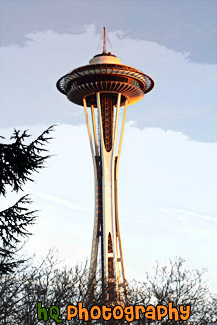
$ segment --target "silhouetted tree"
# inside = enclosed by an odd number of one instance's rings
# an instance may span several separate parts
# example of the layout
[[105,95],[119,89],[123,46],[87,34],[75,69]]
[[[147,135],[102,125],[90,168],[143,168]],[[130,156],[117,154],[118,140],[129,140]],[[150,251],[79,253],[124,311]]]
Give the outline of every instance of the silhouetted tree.
[[191,316],[189,320],[184,322],[182,320],[178,321],[170,320],[166,317],[160,321],[156,321],[154,322],[142,319],[134,323],[137,324],[184,324],[182,323],[197,325],[206,325],[217,320],[217,296],[211,293],[205,282],[204,277],[206,269],[202,269],[202,271],[195,269],[191,270],[184,268],[184,260],[179,257],[174,261],[170,261],[170,264],[161,266],[159,262],[156,262],[154,274],[150,276],[147,272],[145,281],[139,283],[137,282],[131,283],[130,289],[131,303],[139,305],[139,304],[144,305],[153,304],[154,306],[161,305],[168,306],[168,302],[172,302],[174,307],[179,308],[180,305],[191,305]]
[[[47,307],[49,309],[50,306],[55,305],[60,307],[60,313],[62,318],[66,318],[66,306],[69,304],[77,304],[77,302],[82,301],[87,305],[88,276],[89,270],[86,263],[70,268],[64,266],[60,268],[60,262],[56,257],[54,251],[51,250],[46,257],[41,263],[35,264],[33,258],[17,267],[14,273],[4,275],[2,279],[0,277],[0,324],[9,325],[14,325],[21,324],[26,325],[45,324],[44,320],[40,322],[37,318],[37,302],[41,301],[43,306]],[[75,319],[72,324],[83,324],[83,322]],[[49,319],[46,324],[50,325],[56,323]],[[63,324],[71,324],[72,321],[65,321],[64,319]]]
[[[50,133],[53,129],[53,125],[46,130],[36,139],[28,144],[25,143],[30,136],[26,131],[22,132],[15,130],[13,136],[11,137],[12,143],[7,144],[3,143],[0,143],[0,195],[6,196],[8,188],[9,189],[16,192],[22,191],[24,184],[28,181],[33,181],[32,177],[32,173],[40,170],[49,156],[44,146],[51,138]],[[30,233],[28,229],[30,225],[34,224],[36,216],[36,211],[31,211],[28,207],[31,201],[27,194],[18,200],[14,205],[0,212],[0,274],[12,272],[17,265],[24,260],[16,260],[16,254],[19,249],[19,245],[23,239],[28,237]]]
[[[15,325],[20,324],[29,325],[44,324],[44,320],[37,320],[37,302],[42,302],[42,306],[48,308],[53,305],[60,307],[60,317],[62,320],[62,324],[84,324],[84,320],[80,320],[76,317],[69,321],[66,320],[66,306],[70,304],[78,305],[76,304],[82,301],[85,307],[91,307],[88,296],[89,284],[88,278],[89,274],[89,268],[87,263],[70,268],[62,265],[55,256],[54,252],[50,251],[47,257],[39,264],[35,264],[33,259],[19,266],[13,274],[4,275],[4,278],[0,280],[0,323],[4,325]],[[178,324],[207,325],[213,322],[217,319],[216,297],[210,291],[204,282],[204,274],[205,270],[201,271],[184,269],[184,260],[178,259],[168,265],[161,267],[158,262],[155,269],[155,273],[152,277],[147,274],[145,281],[141,283],[135,281],[129,284],[129,296],[131,305],[142,305],[146,306],[152,303],[155,307],[158,304],[167,304],[172,301],[175,307],[181,304],[191,304],[192,308],[192,313],[190,319],[185,322],[179,322],[171,321],[166,318],[159,322],[150,320],[143,318],[137,321],[133,321],[132,324]],[[96,295],[93,304],[100,305],[103,303],[100,291],[100,281],[96,280]],[[87,323],[92,324],[103,324],[101,319]],[[50,318],[45,324],[52,325],[56,323]]]

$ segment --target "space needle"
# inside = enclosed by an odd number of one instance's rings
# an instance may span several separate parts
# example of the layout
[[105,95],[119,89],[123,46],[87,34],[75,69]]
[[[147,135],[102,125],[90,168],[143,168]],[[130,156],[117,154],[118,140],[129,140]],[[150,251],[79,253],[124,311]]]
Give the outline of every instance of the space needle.
[[[118,304],[128,304],[128,287],[125,272],[122,242],[121,235],[120,220],[118,198],[118,177],[120,157],[127,109],[128,105],[132,105],[142,100],[145,94],[152,90],[154,83],[151,78],[136,68],[122,64],[119,58],[107,51],[106,46],[107,35],[104,26],[103,37],[103,52],[94,56],[90,61],[88,65],[82,66],[75,69],[58,80],[57,85],[58,90],[65,95],[71,102],[84,107],[91,152],[94,166],[95,194],[95,205],[94,224],[91,255],[90,266],[90,281],[92,285],[92,291],[94,291],[94,284],[96,280],[97,268],[100,269],[102,290],[106,302],[111,305]],[[119,124],[119,116],[123,115],[122,121]],[[118,113],[123,109],[123,114]]]

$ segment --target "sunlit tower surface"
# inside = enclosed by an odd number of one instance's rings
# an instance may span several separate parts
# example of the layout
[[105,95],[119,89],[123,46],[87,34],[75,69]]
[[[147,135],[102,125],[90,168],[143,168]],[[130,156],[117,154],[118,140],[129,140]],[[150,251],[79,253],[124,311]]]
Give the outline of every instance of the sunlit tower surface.
[[[107,302],[111,304],[115,304],[128,303],[128,291],[125,273],[119,216],[118,193],[118,174],[120,157],[127,107],[138,102],[143,99],[144,95],[152,89],[154,85],[153,80],[138,69],[122,64],[119,58],[107,51],[106,46],[106,41],[107,37],[104,27],[103,38],[103,53],[96,55],[90,60],[88,65],[82,66],[75,69],[58,80],[57,85],[58,90],[64,94],[73,103],[84,106],[86,120],[91,151],[93,160],[95,183],[95,210],[93,235],[91,255],[90,278],[94,291],[94,284],[98,265],[100,269],[102,277],[102,291]],[[119,113],[123,106],[123,115],[121,128],[118,130],[119,120]]]

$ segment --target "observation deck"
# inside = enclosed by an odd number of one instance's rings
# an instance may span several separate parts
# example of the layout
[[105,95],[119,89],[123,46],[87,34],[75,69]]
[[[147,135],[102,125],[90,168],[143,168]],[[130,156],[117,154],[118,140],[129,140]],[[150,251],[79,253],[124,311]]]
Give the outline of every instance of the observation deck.
[[91,107],[92,105],[97,108],[96,93],[100,92],[103,98],[104,93],[107,99],[108,97],[115,104],[117,100],[117,94],[121,92],[121,101],[120,106],[124,106],[126,100],[128,100],[128,105],[134,104],[141,100],[145,94],[149,92],[153,88],[154,84],[153,80],[150,77],[139,70],[130,66],[121,64],[121,61],[114,54],[102,52],[104,53],[95,56],[89,61],[89,65],[82,66],[75,69],[58,80],[57,85],[58,90],[68,97],[68,99],[75,104],[83,106],[83,99],[86,99],[87,106]]

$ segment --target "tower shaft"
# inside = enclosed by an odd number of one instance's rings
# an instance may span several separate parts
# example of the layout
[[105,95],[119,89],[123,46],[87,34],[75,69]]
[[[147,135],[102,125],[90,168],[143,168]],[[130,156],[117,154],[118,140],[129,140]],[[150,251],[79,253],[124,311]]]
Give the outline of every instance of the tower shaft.
[[102,264],[100,265],[102,280],[102,289],[105,301],[111,305],[124,302],[128,304],[128,292],[125,274],[119,218],[118,193],[118,170],[127,106],[127,99],[125,103],[124,116],[122,123],[122,127],[117,156],[116,152],[118,133],[118,128],[121,94],[117,94],[117,99],[111,98],[104,93],[96,93],[97,109],[96,107],[97,120],[95,117],[95,110],[93,106],[91,107],[93,136],[91,131],[87,108],[86,100],[84,98],[84,106],[91,149],[94,166],[95,188],[95,216],[91,256],[90,279],[92,286],[92,292],[94,295],[94,285],[96,281],[97,264]]

